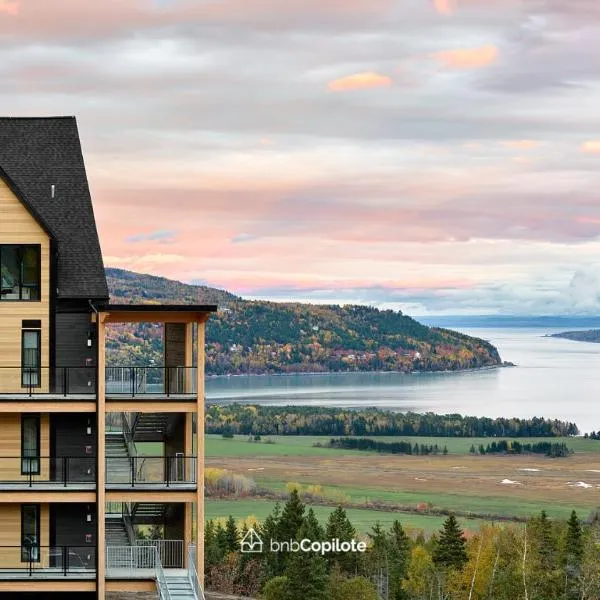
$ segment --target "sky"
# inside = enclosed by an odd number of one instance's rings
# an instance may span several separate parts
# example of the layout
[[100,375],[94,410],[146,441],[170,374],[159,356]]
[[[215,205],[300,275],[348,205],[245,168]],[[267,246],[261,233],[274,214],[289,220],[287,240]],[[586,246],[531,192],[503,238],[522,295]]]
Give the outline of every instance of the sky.
[[402,310],[409,314],[597,314],[600,309],[600,4],[595,0],[109,0],[94,3],[71,0],[0,0],[0,114],[10,116],[77,115],[106,265],[229,289],[245,297],[330,303],[361,303]]

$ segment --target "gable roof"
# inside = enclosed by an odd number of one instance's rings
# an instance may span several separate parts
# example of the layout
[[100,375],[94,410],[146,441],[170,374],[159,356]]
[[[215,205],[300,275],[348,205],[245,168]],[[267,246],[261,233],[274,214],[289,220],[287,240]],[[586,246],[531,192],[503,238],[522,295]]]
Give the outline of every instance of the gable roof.
[[[105,299],[109,297],[102,256],[75,117],[22,118],[0,117],[0,175],[37,221],[54,240],[58,252],[56,284],[59,298],[80,298]],[[54,199],[51,193],[51,185],[55,186]]]

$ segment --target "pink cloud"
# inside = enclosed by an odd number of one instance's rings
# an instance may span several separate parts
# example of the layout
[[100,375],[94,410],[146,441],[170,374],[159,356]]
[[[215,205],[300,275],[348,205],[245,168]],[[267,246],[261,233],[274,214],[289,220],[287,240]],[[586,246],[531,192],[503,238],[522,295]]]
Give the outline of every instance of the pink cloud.
[[434,5],[436,9],[440,14],[447,15],[451,15],[454,9],[452,0],[434,0]]
[[581,147],[581,151],[585,153],[594,154],[600,154],[600,140],[591,140],[583,143]]
[[373,72],[363,72],[337,79],[329,82],[328,87],[330,91],[339,92],[363,89],[387,87],[391,86],[392,82],[392,78]]
[[486,45],[481,47],[469,48],[463,48],[443,51],[433,54],[432,57],[448,68],[453,69],[474,69],[486,67],[496,62],[499,56],[499,50],[493,45]]
[[507,148],[518,150],[531,150],[536,148],[540,145],[540,141],[524,139],[522,140],[506,140],[500,143]]
[[0,13],[4,13],[13,16],[18,16],[20,8],[20,3],[16,0],[0,0]]

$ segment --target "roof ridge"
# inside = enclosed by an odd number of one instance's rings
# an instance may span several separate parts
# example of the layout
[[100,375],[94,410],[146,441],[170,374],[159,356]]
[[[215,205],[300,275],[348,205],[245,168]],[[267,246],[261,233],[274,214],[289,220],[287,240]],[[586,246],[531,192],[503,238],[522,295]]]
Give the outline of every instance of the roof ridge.
[[0,120],[64,120],[73,120],[77,118],[73,115],[63,115],[41,116],[4,116],[0,115]]

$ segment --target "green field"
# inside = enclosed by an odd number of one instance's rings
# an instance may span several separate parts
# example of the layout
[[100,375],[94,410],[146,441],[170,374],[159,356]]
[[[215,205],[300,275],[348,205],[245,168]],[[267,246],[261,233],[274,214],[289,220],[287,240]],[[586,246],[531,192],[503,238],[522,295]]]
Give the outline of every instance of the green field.
[[[359,533],[366,533],[379,521],[382,525],[389,526],[395,520],[399,520],[405,529],[418,529],[429,533],[440,529],[445,517],[421,515],[358,509],[347,509],[348,517]],[[215,500],[207,499],[205,505],[207,519],[226,518],[231,515],[238,520],[253,516],[262,521],[272,512],[275,502],[263,500]],[[316,516],[323,525],[333,509],[325,506],[313,506]],[[475,519],[458,519],[466,529],[477,530],[481,521]]]
[[[270,456],[334,456],[337,452],[345,455],[358,454],[365,452],[346,450],[314,447],[315,443],[326,444],[332,436],[265,436],[261,442],[249,442],[247,436],[236,436],[232,439],[225,439],[217,435],[207,435],[206,440],[206,457]],[[457,455],[467,455],[472,444],[478,449],[479,443],[485,446],[490,442],[502,439],[517,439],[523,443],[549,442],[556,443],[564,442],[573,452],[600,453],[600,441],[580,438],[461,438],[394,436],[364,436],[373,439],[386,442],[401,441],[429,445],[447,446],[449,453]],[[270,444],[265,441],[275,442]]]

